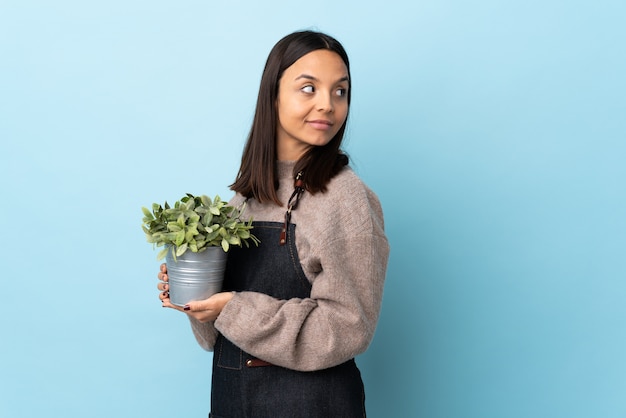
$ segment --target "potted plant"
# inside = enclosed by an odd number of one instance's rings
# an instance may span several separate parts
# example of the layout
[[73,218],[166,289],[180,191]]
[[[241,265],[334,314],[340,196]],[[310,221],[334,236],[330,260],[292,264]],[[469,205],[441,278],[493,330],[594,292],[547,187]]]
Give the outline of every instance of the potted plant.
[[197,196],[188,193],[171,207],[166,201],[163,206],[154,202],[152,209],[142,208],[144,214],[142,228],[148,241],[155,247],[164,247],[157,255],[158,259],[166,258],[168,269],[170,300],[172,304],[182,306],[192,300],[204,299],[221,290],[226,262],[227,253],[231,246],[249,246],[249,241],[258,246],[259,240],[250,232],[253,227],[251,218],[246,222],[240,218],[246,204],[238,208],[229,205],[217,196],[213,199],[205,195]]

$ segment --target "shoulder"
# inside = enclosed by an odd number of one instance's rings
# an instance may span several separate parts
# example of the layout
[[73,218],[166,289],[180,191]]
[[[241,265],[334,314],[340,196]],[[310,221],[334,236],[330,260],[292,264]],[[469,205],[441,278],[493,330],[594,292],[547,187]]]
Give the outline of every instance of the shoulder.
[[313,195],[311,200],[316,202],[315,206],[324,213],[333,217],[335,221],[342,220],[353,225],[356,223],[368,223],[373,222],[383,224],[383,216],[381,204],[377,196],[349,166],[346,166],[328,183],[326,192]]
[[327,188],[331,192],[335,189],[350,187],[355,188],[361,188],[366,187],[365,183],[362,181],[350,166],[345,166],[342,170],[329,181]]
[[228,203],[231,206],[238,207],[242,205],[246,200],[246,198],[239,193],[236,193],[235,195],[231,197]]
[[349,166],[347,166],[331,180],[328,186],[328,193],[333,198],[350,198],[353,204],[356,203],[361,203],[369,206],[373,206],[382,212],[380,209],[380,202],[377,196]]

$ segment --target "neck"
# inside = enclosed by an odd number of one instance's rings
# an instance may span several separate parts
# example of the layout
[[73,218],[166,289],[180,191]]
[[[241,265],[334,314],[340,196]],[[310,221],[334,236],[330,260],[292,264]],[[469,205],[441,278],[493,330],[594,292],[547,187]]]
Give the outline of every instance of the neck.
[[277,139],[277,156],[279,161],[296,161],[300,159],[311,147],[310,145],[301,144],[297,144],[289,141],[279,136]]

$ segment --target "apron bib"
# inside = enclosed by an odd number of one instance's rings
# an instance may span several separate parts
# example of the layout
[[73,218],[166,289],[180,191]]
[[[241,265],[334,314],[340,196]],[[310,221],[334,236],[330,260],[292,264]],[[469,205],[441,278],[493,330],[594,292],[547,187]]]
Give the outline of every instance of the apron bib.
[[[213,359],[213,370],[210,418],[233,418],[248,417],[271,418],[294,417],[302,418],[365,417],[364,390],[360,373],[353,359],[334,367],[314,372],[300,372],[269,364],[243,351],[220,334],[216,341]],[[302,270],[295,245],[295,224],[289,224],[286,245],[279,245],[280,234],[283,224],[275,222],[254,222],[254,233],[261,241],[258,247],[230,248],[224,282],[224,291],[251,291],[264,293],[278,299],[310,298],[311,285]]]

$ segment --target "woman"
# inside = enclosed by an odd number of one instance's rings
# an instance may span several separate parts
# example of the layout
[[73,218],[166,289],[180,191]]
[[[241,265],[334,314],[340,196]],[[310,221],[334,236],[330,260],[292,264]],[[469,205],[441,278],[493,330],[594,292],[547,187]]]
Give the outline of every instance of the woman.
[[254,120],[244,151],[238,176],[231,188],[237,193],[230,203],[236,206],[247,200],[246,215],[254,218],[254,233],[261,241],[260,247],[234,248],[229,251],[224,291],[202,301],[191,302],[182,309],[169,302],[166,265],[161,266],[159,289],[163,306],[184,311],[189,315],[193,332],[202,348],[214,350],[211,407],[211,417],[353,417],[365,415],[363,383],[353,358],[364,351],[372,340],[379,314],[389,250],[383,227],[382,211],[378,199],[348,166],[348,157],[340,151],[349,109],[351,80],[348,57],[342,45],[332,37],[316,32],[304,31],[290,34],[278,42],[270,52],[262,77]]

